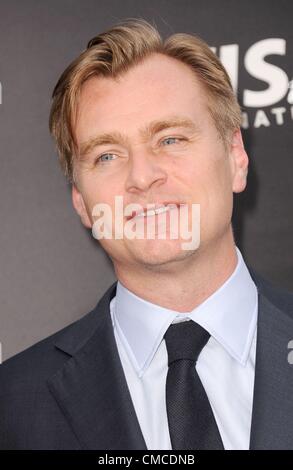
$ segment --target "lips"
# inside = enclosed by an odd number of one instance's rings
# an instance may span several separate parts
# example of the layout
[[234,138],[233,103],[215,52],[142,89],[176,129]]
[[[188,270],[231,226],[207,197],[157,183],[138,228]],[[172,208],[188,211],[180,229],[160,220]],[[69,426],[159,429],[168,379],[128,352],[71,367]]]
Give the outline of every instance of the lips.
[[180,206],[185,205],[185,203],[179,202],[181,203],[170,201],[169,202],[159,203],[149,203],[149,204],[138,211],[133,211],[131,215],[127,216],[126,219],[127,221],[132,219],[136,217],[145,217],[157,215],[164,212],[168,212],[170,210],[174,209],[175,207],[180,208]]

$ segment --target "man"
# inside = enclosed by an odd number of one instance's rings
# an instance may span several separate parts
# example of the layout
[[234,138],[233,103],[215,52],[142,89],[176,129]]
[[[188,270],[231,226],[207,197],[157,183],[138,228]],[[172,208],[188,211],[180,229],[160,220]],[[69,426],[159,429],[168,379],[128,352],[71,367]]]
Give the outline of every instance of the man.
[[[84,225],[90,228],[112,260],[118,281],[107,291],[94,310],[80,320],[4,363],[0,369],[1,417],[0,448],[12,449],[290,449],[293,445],[293,370],[287,359],[289,341],[293,338],[292,295],[276,291],[247,267],[234,241],[231,223],[233,195],[246,188],[248,161],[240,133],[240,111],[227,74],[217,58],[203,41],[190,35],[175,34],[163,42],[157,31],[146,22],[136,20],[117,26],[90,41],[87,48],[63,73],[54,89],[49,128],[56,140],[62,166],[72,185],[73,204]],[[97,225],[100,204],[110,209],[110,216],[103,221],[107,227],[117,224],[115,209],[117,195],[123,199],[122,228],[132,223],[132,230],[140,221],[151,223],[155,237],[148,237],[143,226],[143,237],[120,236],[102,237],[102,225]],[[183,245],[184,236],[171,237],[174,219],[184,207],[189,229],[194,223],[200,230],[200,239],[186,250]],[[193,217],[193,207],[200,207],[200,218]],[[165,212],[165,224],[158,217]]]

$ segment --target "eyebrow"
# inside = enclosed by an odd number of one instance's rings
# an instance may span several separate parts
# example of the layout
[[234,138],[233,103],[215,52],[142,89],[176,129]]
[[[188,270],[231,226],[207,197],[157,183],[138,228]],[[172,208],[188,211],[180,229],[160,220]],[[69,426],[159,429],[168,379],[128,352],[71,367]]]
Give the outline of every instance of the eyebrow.
[[[146,140],[156,134],[166,129],[177,127],[185,128],[197,133],[199,132],[199,128],[192,120],[188,118],[178,117],[171,117],[171,118],[160,120],[156,120],[151,122],[145,126],[139,131],[143,139]],[[95,147],[103,145],[112,144],[116,144],[127,143],[128,140],[125,135],[115,131],[115,132],[104,133],[90,138],[86,141],[80,144],[79,156],[81,159],[93,150]]]

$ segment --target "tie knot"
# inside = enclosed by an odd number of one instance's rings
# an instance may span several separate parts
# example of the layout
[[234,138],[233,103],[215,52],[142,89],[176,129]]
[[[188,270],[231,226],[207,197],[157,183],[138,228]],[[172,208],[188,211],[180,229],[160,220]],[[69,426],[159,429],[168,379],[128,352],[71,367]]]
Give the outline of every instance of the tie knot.
[[170,325],[164,336],[168,354],[168,367],[172,363],[178,360],[185,359],[191,360],[195,363],[202,349],[208,341],[210,334],[198,324],[191,320],[189,320]]

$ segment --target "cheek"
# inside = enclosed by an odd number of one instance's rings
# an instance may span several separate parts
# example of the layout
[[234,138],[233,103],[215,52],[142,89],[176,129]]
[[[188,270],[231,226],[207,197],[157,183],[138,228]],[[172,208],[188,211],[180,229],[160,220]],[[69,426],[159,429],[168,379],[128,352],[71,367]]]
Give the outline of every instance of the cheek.
[[232,215],[233,201],[233,195],[231,185],[231,180],[227,165],[225,161],[220,161],[215,166],[212,173],[211,184],[208,193],[207,206],[206,211],[209,219],[208,224],[212,227],[212,231],[220,231],[230,223]]
[[95,175],[84,175],[80,180],[80,189],[87,204],[87,206],[92,207],[96,204],[101,203],[109,203],[109,200],[111,200],[111,195],[112,191],[111,186],[108,182],[100,178],[95,177]]
[[232,184],[228,157],[224,154],[219,152],[217,153],[202,152],[202,157],[192,161],[189,166],[189,171],[184,171],[184,179],[191,193],[192,199],[194,203],[199,203],[201,207],[201,216],[203,220],[209,219],[211,224],[212,220],[219,222],[222,219],[229,218],[232,208],[233,197],[232,188]]
[[122,191],[115,185],[108,183],[106,185],[102,184],[98,186],[92,187],[92,189],[87,188],[87,193],[88,211],[92,214],[93,209],[97,204],[102,204],[107,206],[107,212],[108,216],[112,219],[112,223],[114,223],[115,215],[120,219],[123,215],[123,211],[124,201],[121,202],[121,196],[124,196]]

